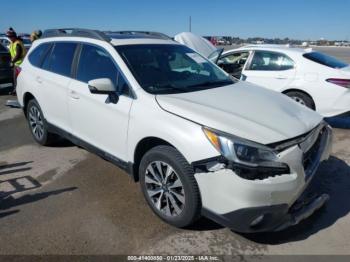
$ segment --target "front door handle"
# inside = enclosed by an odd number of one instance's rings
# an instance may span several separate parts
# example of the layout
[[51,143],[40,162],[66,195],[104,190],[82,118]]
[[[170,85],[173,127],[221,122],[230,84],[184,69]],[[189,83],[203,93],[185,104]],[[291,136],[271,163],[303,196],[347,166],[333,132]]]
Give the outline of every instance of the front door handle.
[[283,80],[288,78],[283,76],[282,76],[277,76],[275,79]]
[[70,90],[70,97],[74,99],[79,99],[80,98],[77,92],[76,92],[72,90]]

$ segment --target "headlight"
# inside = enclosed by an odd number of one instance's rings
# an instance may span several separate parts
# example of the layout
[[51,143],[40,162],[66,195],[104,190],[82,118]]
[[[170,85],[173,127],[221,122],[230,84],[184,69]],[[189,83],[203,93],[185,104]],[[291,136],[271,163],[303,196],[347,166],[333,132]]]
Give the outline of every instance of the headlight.
[[204,133],[213,146],[231,163],[232,167],[238,174],[250,179],[263,179],[270,176],[289,173],[289,168],[286,164],[279,162],[277,154],[274,150],[266,146],[247,140],[231,135],[207,128],[203,128]]

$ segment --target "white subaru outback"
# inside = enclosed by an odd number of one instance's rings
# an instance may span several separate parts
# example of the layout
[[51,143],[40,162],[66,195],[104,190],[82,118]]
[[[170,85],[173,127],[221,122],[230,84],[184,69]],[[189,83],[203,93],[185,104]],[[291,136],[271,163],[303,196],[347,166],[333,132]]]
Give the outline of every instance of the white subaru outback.
[[236,81],[218,67],[194,51],[159,33],[143,32],[122,32],[106,33],[83,29],[46,30],[43,39],[35,42],[23,64],[18,79],[17,94],[35,140],[42,145],[48,145],[58,136],[66,138],[124,169],[140,184],[145,198],[152,209],[160,218],[177,227],[187,227],[202,215],[206,216],[238,232],[256,232],[281,230],[302,220],[321,207],[328,197],[322,194],[300,204],[305,191],[321,162],[329,158],[333,132],[320,115],[300,105],[283,95],[245,82]]

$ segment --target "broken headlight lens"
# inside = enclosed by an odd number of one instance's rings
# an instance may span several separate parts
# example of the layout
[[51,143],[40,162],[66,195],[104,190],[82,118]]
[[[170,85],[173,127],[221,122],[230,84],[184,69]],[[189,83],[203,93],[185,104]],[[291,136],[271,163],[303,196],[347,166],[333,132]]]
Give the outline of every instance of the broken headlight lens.
[[289,167],[284,163],[280,162],[276,152],[272,148],[244,139],[207,128],[203,128],[204,133],[213,146],[231,163],[233,168],[238,170],[240,174],[245,174],[250,179],[260,178],[261,179],[270,176],[289,173]]

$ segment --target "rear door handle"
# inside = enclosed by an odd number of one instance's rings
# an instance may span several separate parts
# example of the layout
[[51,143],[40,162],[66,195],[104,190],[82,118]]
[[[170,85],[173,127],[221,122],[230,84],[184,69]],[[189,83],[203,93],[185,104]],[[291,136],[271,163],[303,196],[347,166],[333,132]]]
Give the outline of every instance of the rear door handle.
[[40,76],[36,77],[36,79],[37,83],[41,84],[43,82],[41,77]]
[[283,80],[288,78],[283,76],[282,76],[278,76],[274,79],[278,79]]
[[76,92],[72,90],[70,90],[69,94],[70,92],[70,97],[74,99],[79,99],[80,98],[77,92]]

